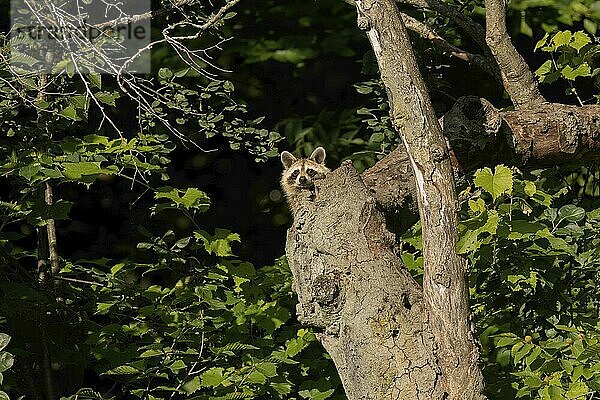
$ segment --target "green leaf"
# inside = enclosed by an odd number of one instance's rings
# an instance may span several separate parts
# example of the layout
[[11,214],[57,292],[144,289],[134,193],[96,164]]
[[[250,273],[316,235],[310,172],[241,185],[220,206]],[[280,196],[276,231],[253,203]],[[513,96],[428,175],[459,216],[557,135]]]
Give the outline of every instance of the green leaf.
[[106,314],[110,308],[116,304],[116,302],[111,302],[109,303],[98,303],[96,307],[96,311],[100,314]]
[[562,220],[566,220],[570,222],[576,222],[580,221],[584,219],[586,215],[586,213],[584,209],[571,204],[564,206],[560,208],[558,214],[558,218]]
[[561,70],[561,75],[570,80],[574,80],[578,77],[587,76],[591,76],[591,68],[587,63],[583,63],[574,69],[568,65]]
[[100,162],[79,162],[75,163],[67,162],[62,164],[63,169],[63,173],[66,178],[74,180],[80,180],[84,176],[92,176],[102,174],[103,170],[100,165]]
[[328,398],[333,394],[334,390],[335,389],[330,389],[323,392],[322,392],[318,389],[314,389],[306,390],[302,390],[298,392],[301,397],[306,399],[317,400],[324,400]]
[[596,35],[597,29],[597,23],[591,20],[586,18],[587,19],[584,19],[583,23],[585,30],[592,34],[592,35]]
[[135,367],[128,365],[122,365],[104,372],[102,375],[136,375],[141,373],[142,371]]
[[274,363],[268,362],[264,362],[256,365],[256,369],[266,376],[271,378],[277,376],[277,367]]
[[286,395],[292,392],[292,388],[291,384],[287,383],[271,382],[270,385],[279,395]]
[[536,76],[541,77],[546,75],[554,71],[554,67],[551,60],[546,60],[535,72]]
[[585,33],[581,31],[578,31],[573,34],[573,40],[570,44],[570,46],[578,51],[585,46],[591,42],[591,40],[589,36]]
[[98,73],[92,72],[89,73],[88,78],[91,84],[96,87],[96,88],[101,89],[102,85],[102,75]]
[[542,386],[543,385],[543,381],[538,377],[533,375],[529,375],[528,377],[523,380],[523,383],[532,389],[536,389]]
[[518,341],[520,342],[515,343],[511,349],[511,354],[514,358],[515,357],[518,351],[523,347],[525,343],[522,341]]
[[85,135],[83,138],[86,143],[97,144],[101,144],[107,146],[109,143],[109,138],[106,136],[99,135],[95,134],[88,134],[90,135]]
[[0,391],[0,400],[10,400],[10,398],[7,393],[1,390]]
[[74,62],[70,61],[70,62],[66,64],[66,71],[69,78],[73,78],[73,77],[75,73],[75,66]]
[[175,372],[181,369],[187,368],[186,367],[186,365],[184,361],[182,360],[175,360],[172,364],[167,367],[173,372]]
[[494,235],[497,231],[499,220],[499,216],[497,210],[491,210],[488,212],[484,212],[481,216],[465,222],[461,224],[461,232],[464,231],[461,236],[457,245],[457,252],[460,254],[465,254],[479,249],[484,242],[480,239],[480,235],[483,234]]
[[200,204],[205,204],[208,197],[205,193],[195,188],[188,188],[185,193],[181,198],[181,204],[187,208],[191,208]]
[[296,339],[291,339],[286,342],[286,347],[285,349],[286,353],[289,357],[293,357],[299,353],[301,351],[302,351],[305,346],[305,345],[304,341],[300,338],[294,338]]
[[241,242],[240,236],[238,234],[232,233],[229,230],[217,228],[215,231],[215,235],[211,235],[207,232],[202,230],[194,232],[194,236],[203,243],[206,250],[209,254],[214,254],[223,257],[233,256],[231,245],[234,242]]
[[194,377],[193,379],[185,383],[182,387],[182,388],[187,394],[191,394],[195,392],[201,388],[202,386],[201,382],[199,377]]
[[65,117],[74,121],[79,121],[82,119],[78,116],[76,108],[74,106],[70,105],[59,112],[59,114]]
[[537,222],[532,222],[525,220],[519,220],[515,219],[517,220],[510,221],[509,226],[510,232],[506,238],[513,240],[521,239],[526,236],[537,232],[546,228],[546,226]]
[[224,368],[212,368],[205,372],[201,376],[201,386],[206,387],[216,387],[220,385],[224,380],[223,374]]
[[513,173],[508,167],[501,165],[497,165],[494,173],[487,167],[476,172],[474,182],[476,186],[485,190],[492,195],[494,201],[502,194],[511,192],[513,187]]
[[568,45],[570,42],[572,37],[572,33],[569,31],[562,31],[555,34],[552,39],[552,42],[557,48],[564,45]]
[[536,184],[530,181],[526,181],[525,183],[524,190],[525,194],[526,194],[531,197],[532,196],[536,194],[537,190]]
[[266,383],[267,379],[265,375],[258,371],[253,371],[245,377],[247,382],[262,385]]
[[514,363],[516,364],[527,355],[528,355],[531,350],[533,349],[534,345],[529,343],[527,343],[523,345],[523,347],[518,350],[514,356]]
[[11,339],[12,338],[8,335],[3,333],[0,333],[0,350],[2,350],[7,346]]
[[536,346],[530,354],[526,357],[525,362],[527,366],[530,366],[540,355],[542,351],[541,347],[537,346]]
[[155,194],[155,199],[168,199],[172,201],[176,207],[180,207],[188,209],[198,209],[202,211],[206,210],[210,203],[209,197],[203,192],[195,188],[188,188],[185,192],[171,187],[161,187]]
[[538,50],[540,48],[545,45],[549,36],[549,33],[545,33],[544,37],[537,42],[535,46],[534,51]]
[[126,266],[126,263],[119,263],[115,265],[111,268],[111,274],[114,275],[118,273],[122,268]]
[[589,346],[583,350],[583,352],[579,355],[578,359],[581,360],[586,360],[592,358],[596,358],[600,359],[600,344],[595,344]]
[[36,164],[30,164],[19,169],[19,175],[26,179],[26,180],[31,181],[34,176],[36,176],[41,169],[41,166],[40,166]]
[[567,399],[584,399],[586,398],[590,391],[588,387],[585,383],[581,382],[573,382],[569,387],[569,389],[565,395]]
[[0,352],[0,372],[3,372],[9,369],[13,366],[14,362],[14,358],[12,354],[7,352]]
[[159,350],[154,349],[150,349],[145,351],[138,356],[141,358],[146,358],[158,356],[163,356],[164,358],[164,352]]
[[173,77],[173,72],[168,68],[160,68],[158,74],[159,78],[160,78],[165,80]]
[[501,336],[497,342],[496,345],[497,348],[509,346],[515,345],[514,344],[522,339],[518,338],[516,335],[510,334],[508,335],[510,336]]
[[118,93],[104,92],[98,92],[94,94],[95,98],[100,102],[106,104],[110,106],[116,106],[116,100],[120,97]]
[[57,201],[52,204],[48,204],[42,199],[38,199],[32,208],[31,213],[27,216],[27,220],[31,223],[37,226],[45,226],[49,219],[60,220],[68,219],[69,213],[73,204],[70,202],[62,200]]
[[529,37],[532,37],[533,35],[533,31],[532,29],[527,22],[525,18],[522,18],[521,20],[521,24],[520,29],[521,33]]

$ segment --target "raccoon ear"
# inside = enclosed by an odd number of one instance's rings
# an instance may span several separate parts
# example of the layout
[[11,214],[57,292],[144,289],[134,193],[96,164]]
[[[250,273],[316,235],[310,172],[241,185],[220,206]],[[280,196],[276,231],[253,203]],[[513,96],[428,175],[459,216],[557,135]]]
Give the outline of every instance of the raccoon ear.
[[285,169],[289,168],[297,159],[291,153],[287,151],[283,151],[280,158],[283,165]]
[[322,147],[317,147],[312,153],[309,158],[310,159],[320,164],[324,163],[326,157],[326,153],[324,148]]

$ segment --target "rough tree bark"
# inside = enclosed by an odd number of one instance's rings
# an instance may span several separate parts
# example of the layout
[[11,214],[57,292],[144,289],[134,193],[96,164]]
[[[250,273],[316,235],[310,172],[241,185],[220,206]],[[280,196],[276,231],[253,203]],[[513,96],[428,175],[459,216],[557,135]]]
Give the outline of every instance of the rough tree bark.
[[[581,107],[550,103],[540,105],[532,109],[502,112],[485,100],[477,97],[466,97],[458,100],[453,107],[440,121],[451,149],[451,158],[456,174],[467,173],[484,166],[490,166],[502,163],[517,166],[522,169],[532,169],[563,164],[580,164],[594,160],[600,159],[600,106],[593,105]],[[363,173],[363,180],[370,189],[380,205],[389,211],[410,205],[416,200],[414,179],[405,147],[399,146],[393,152]]]
[[435,346],[420,286],[416,283],[393,251],[393,235],[386,230],[383,215],[351,163],[345,163],[318,185],[315,199],[302,199],[293,227],[288,231],[287,252],[289,262],[294,274],[294,288],[299,297],[298,316],[301,322],[317,329],[319,339],[334,361],[349,399],[405,399],[440,400],[445,398],[439,383],[440,372],[433,350]]
[[[344,190],[329,200],[339,199],[339,214],[333,214],[332,205],[328,203],[323,217],[307,203],[307,209],[313,212],[296,214],[295,229],[290,230],[287,252],[301,303],[299,314],[305,322],[325,328],[319,338],[335,360],[349,399],[414,398],[483,399],[483,379],[478,366],[478,351],[470,329],[468,295],[465,278],[466,262],[454,252],[457,239],[457,204],[451,164],[443,135],[418,69],[409,39],[394,0],[358,0],[357,5],[359,27],[366,30],[377,59],[390,104],[392,120],[403,139],[417,184],[417,198],[423,230],[425,268],[422,298],[406,270],[386,246],[384,222],[373,210],[375,202],[366,192],[365,186],[347,171],[348,176],[340,185]],[[323,198],[331,194],[333,187],[327,185]],[[316,204],[324,200],[317,195]]]
[[[301,199],[293,225],[288,232],[286,250],[299,300],[298,315],[301,322],[316,328],[317,336],[334,361],[349,399],[435,399],[464,400],[485,399],[476,343],[470,326],[465,261],[456,254],[458,210],[453,174],[496,162],[513,163],[523,167],[597,158],[600,148],[600,115],[598,107],[574,107],[545,103],[529,70],[507,36],[502,0],[486,0],[488,21],[486,30],[447,4],[434,0],[407,0],[409,4],[433,9],[454,19],[480,46],[488,62],[477,64],[494,75],[498,66],[502,83],[518,111],[500,112],[484,100],[473,97],[460,99],[452,110],[438,122],[416,63],[403,21],[394,0],[357,0],[358,26],[366,31],[377,59],[382,79],[386,87],[392,120],[405,143],[361,176],[348,162],[317,184],[314,192]],[[387,230],[383,213],[413,202],[417,202],[423,230],[424,275],[422,287],[414,281],[395,253],[394,237]],[[472,56],[452,47],[417,21],[405,17],[412,30],[458,56],[475,63]],[[492,153],[495,157],[481,158]]]
[[486,12],[486,41],[493,54],[500,68],[504,86],[516,108],[532,107],[545,101],[538,88],[535,78],[522,57],[513,45],[506,26],[506,7],[508,3],[506,0],[485,0]]

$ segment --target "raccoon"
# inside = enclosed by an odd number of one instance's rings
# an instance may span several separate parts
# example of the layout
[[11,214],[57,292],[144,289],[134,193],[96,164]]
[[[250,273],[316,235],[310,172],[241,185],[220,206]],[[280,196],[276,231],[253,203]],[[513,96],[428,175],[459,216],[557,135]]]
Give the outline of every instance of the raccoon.
[[289,152],[285,151],[281,153],[281,159],[284,169],[281,179],[281,185],[286,197],[288,204],[293,215],[297,212],[299,198],[304,191],[309,191],[314,189],[314,180],[323,179],[330,170],[324,165],[326,154],[325,149],[321,147],[317,147],[313,152],[308,159],[297,158]]

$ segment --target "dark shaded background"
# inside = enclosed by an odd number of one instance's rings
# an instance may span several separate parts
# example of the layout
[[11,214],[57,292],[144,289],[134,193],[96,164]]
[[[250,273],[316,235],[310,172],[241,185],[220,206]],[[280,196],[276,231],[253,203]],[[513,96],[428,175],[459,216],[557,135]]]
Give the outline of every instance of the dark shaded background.
[[[365,70],[374,70],[362,61],[368,59],[369,45],[363,33],[355,27],[355,9],[339,0],[323,0],[309,3],[245,0],[236,8],[239,13],[225,29],[225,35],[234,37],[225,46],[218,59],[219,64],[233,72],[224,76],[236,85],[236,99],[247,104],[250,118],[265,116],[262,126],[288,135],[279,148],[295,151],[301,144],[292,133],[285,131],[285,120],[296,116],[303,125],[296,130],[309,126],[314,117],[325,110],[337,113],[362,107],[369,101],[368,97],[357,93],[352,84],[374,78],[374,74],[363,74]],[[173,155],[170,186],[186,188],[193,185],[206,192],[212,200],[212,208],[199,219],[205,230],[211,232],[217,227],[229,229],[240,234],[243,242],[234,250],[240,257],[260,265],[270,263],[284,253],[285,232],[291,220],[277,183],[281,169],[278,159],[259,164],[247,153],[228,150],[226,142],[209,142],[208,148],[218,151],[206,153],[196,149],[180,146]],[[74,202],[70,221],[59,221],[59,251],[68,259],[105,257],[118,259],[136,254],[135,245],[141,238],[138,232],[139,224],[159,232],[166,214],[150,220],[144,189],[112,176],[87,188],[56,187],[56,196]],[[416,51],[436,109],[441,116],[459,96],[474,94],[485,97],[498,106],[510,106],[497,84],[476,68],[439,54],[433,50],[430,43],[414,38]],[[534,70],[547,58],[542,52],[533,53],[535,39],[544,35],[539,27],[535,27],[533,38],[513,34],[517,46]],[[165,49],[159,49],[153,57],[153,69],[168,66],[175,70],[183,67],[176,55]],[[559,84],[541,87],[548,100],[573,103],[575,99],[564,95],[565,87]],[[321,142],[328,149],[328,166],[333,167],[350,154]],[[581,88],[582,97],[587,98],[596,91],[592,84]],[[478,51],[472,43],[464,40],[460,45],[467,50]],[[182,217],[177,223],[178,229],[191,229]],[[370,134],[365,126],[359,126],[361,137],[368,138]],[[33,236],[32,227],[22,225],[22,232]],[[344,122],[331,120],[330,129]],[[7,9],[7,0],[2,0],[2,9]],[[187,84],[196,85],[191,78]],[[126,110],[121,117],[127,118]]]

